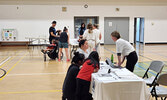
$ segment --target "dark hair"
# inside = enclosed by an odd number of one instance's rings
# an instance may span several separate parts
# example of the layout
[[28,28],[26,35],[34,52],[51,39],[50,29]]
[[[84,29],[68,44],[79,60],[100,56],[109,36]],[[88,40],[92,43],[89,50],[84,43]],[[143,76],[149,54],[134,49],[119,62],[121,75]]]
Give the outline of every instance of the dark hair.
[[67,31],[68,29],[65,27],[64,26],[63,32]]
[[75,55],[72,59],[71,63],[74,64],[78,64],[79,61],[83,61],[85,58],[84,54],[82,54],[78,52],[74,52],[74,56]]
[[117,39],[121,38],[120,33],[116,31],[115,31],[111,33],[112,36],[117,38]]
[[89,62],[88,65],[92,65],[93,63],[93,67],[97,68],[95,67],[99,66],[99,61],[100,63],[99,56],[99,55],[97,51],[92,51],[88,57],[85,61],[86,62],[88,60],[90,60],[90,64]]
[[85,23],[81,23],[81,29],[83,24],[85,29]]
[[87,30],[88,29],[90,30],[87,32],[92,33],[93,31],[92,32],[93,28],[93,27],[91,23],[90,22],[87,26]]
[[86,39],[81,39],[83,40],[80,40],[79,45],[80,49],[82,45],[84,45],[87,40]]
[[92,25],[98,29],[99,25],[97,24]]
[[52,24],[56,24],[58,22],[54,21],[53,20]]

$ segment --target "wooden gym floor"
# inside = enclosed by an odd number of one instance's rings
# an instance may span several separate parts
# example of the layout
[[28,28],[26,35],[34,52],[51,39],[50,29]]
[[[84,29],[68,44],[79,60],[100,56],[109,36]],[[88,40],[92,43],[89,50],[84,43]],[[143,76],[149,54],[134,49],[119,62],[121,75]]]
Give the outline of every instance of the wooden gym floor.
[[[54,60],[49,60],[49,58],[48,57],[46,62],[43,61],[43,55],[40,51],[40,49],[45,47],[38,47],[26,49],[26,47],[0,47],[0,68],[2,68],[6,70],[8,75],[4,76],[6,77],[0,78],[0,100],[61,100],[62,91],[61,93],[62,86],[66,72],[70,64],[65,61],[65,57],[64,56],[64,61],[59,62]],[[136,65],[134,73],[141,77],[143,77],[142,76],[152,60],[159,60],[164,61],[167,65],[167,45],[148,45],[144,46],[139,44],[135,46],[137,52],[139,56],[139,61]],[[115,51],[115,45],[103,45],[105,46],[101,46],[101,50],[100,57],[101,55],[101,60],[105,60],[106,57],[110,57],[112,53],[113,54],[116,62],[116,58]],[[167,67],[163,68],[163,72],[167,72]],[[150,75],[154,75],[154,73],[150,72]],[[150,100],[155,100],[151,98]],[[0,72],[1,76],[2,72]]]

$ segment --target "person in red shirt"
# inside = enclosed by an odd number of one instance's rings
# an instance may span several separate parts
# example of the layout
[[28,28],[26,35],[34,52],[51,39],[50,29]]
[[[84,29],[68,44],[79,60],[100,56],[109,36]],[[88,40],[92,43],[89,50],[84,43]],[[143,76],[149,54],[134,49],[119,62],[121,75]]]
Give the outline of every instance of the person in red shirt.
[[77,81],[76,96],[76,100],[92,100],[92,96],[89,92],[91,78],[91,74],[98,71],[99,69],[99,59],[100,61],[98,53],[96,51],[92,51],[94,52],[91,52],[89,56],[85,61],[82,67],[77,76]]

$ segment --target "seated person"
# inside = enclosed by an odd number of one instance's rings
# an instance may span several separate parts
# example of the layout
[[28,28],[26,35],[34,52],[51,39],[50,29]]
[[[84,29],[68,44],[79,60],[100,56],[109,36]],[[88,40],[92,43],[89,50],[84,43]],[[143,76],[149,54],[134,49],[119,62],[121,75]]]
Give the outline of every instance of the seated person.
[[80,69],[78,68],[83,64],[84,60],[84,55],[79,53],[80,52],[76,52],[74,53],[75,55],[72,60],[71,64],[68,70],[64,81],[63,88],[63,95],[62,100],[75,100],[76,88],[76,76],[77,76]]
[[52,44],[48,44],[50,45],[45,49],[42,49],[41,52],[45,54],[50,51],[54,49],[55,46],[57,46],[57,43],[55,39],[52,39]]
[[88,59],[88,57],[90,53],[88,49],[88,43],[86,39],[82,39],[84,40],[80,40],[79,45],[80,48],[76,51],[83,54],[84,54],[86,60],[87,57]]

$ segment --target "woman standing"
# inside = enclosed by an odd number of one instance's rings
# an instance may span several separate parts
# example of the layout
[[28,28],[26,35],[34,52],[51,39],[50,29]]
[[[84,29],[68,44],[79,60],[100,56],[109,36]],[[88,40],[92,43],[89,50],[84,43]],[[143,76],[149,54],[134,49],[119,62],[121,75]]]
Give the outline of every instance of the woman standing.
[[[122,65],[125,59],[125,56],[127,60],[126,64],[126,68],[132,72],[133,72],[135,65],[137,62],[138,61],[138,57],[136,52],[133,46],[127,41],[123,39],[121,39],[121,37],[119,33],[120,32],[115,31],[111,33],[111,37],[114,42],[116,42],[116,50],[118,58],[118,66],[121,66],[121,63]],[[121,60],[121,56],[122,54],[123,58]]]
[[97,28],[99,27],[98,24],[94,24],[93,27],[93,28],[96,32],[96,33],[98,36],[98,41],[96,47],[97,52],[100,54],[100,43],[102,36],[100,30]]
[[85,59],[84,55],[79,53],[80,52],[75,52],[74,55],[75,55],[72,60],[71,64],[68,70],[64,81],[63,88],[63,95],[62,100],[75,100],[76,88],[76,76],[77,76],[80,69],[79,68],[83,63],[84,59]]
[[69,39],[69,35],[68,30],[65,26],[63,30],[64,31],[60,34],[59,43],[59,57],[58,61],[61,61],[60,57],[61,59],[62,49],[63,48],[65,48],[65,50],[67,62],[71,60],[68,58],[68,49]]
[[79,37],[81,40],[83,37],[84,31],[86,30],[85,25],[84,23],[81,23],[81,26],[78,31]]
[[85,61],[80,71],[77,76],[77,81],[76,96],[76,100],[92,100],[92,96],[89,92],[90,87],[91,75],[93,73],[98,71],[99,69],[99,56],[97,52],[96,51],[92,51],[94,52],[91,52],[89,56]]
[[88,49],[90,52],[93,51],[95,51],[95,48],[98,42],[98,37],[99,39],[98,34],[97,35],[95,30],[93,30],[93,26],[90,22],[87,26],[87,30],[85,30],[83,37],[83,39],[87,39],[88,43],[88,47],[89,45]]

